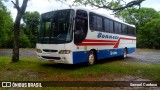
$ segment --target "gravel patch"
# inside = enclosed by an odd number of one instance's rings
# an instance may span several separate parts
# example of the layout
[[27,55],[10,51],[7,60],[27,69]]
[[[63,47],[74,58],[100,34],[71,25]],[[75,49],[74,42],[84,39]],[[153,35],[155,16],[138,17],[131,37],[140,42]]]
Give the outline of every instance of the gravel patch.
[[[20,49],[19,54],[20,52],[20,56],[36,56],[36,50],[34,49]],[[0,49],[0,56],[12,56],[12,49]]]

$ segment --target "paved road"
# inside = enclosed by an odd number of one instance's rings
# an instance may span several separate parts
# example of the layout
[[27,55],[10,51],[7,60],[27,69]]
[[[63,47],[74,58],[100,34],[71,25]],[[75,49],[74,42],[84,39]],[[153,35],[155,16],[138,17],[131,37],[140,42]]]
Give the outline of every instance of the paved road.
[[[131,62],[135,62],[148,63],[159,63],[160,65],[160,50],[147,50],[137,49],[137,51],[135,53],[128,55],[127,61]],[[35,56],[36,58],[36,53],[35,49],[20,49],[20,56],[30,56],[28,57],[32,56]],[[0,56],[5,56],[3,55],[7,56],[11,56],[12,54],[12,50],[10,49],[0,49]]]
[[[20,56],[36,56],[36,50],[34,49],[20,49]],[[12,49],[0,49],[0,56],[12,56]]]
[[160,50],[147,50],[137,49],[137,51],[135,53],[128,55],[129,59],[132,59],[128,61],[133,61],[134,63],[134,61],[138,62],[149,63],[156,63],[154,64],[159,63],[160,63]]

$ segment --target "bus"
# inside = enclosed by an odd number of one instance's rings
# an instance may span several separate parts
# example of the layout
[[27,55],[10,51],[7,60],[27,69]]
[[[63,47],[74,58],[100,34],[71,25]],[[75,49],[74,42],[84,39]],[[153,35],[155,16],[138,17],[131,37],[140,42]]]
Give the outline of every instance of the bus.
[[37,57],[43,60],[47,60],[47,61],[56,63],[73,64],[83,63],[85,62],[89,64],[87,65],[93,65],[96,61],[108,58],[120,56],[124,58],[126,58],[128,54],[132,53],[136,51],[136,29],[134,25],[127,24],[108,15],[102,14],[100,14],[92,10],[90,10],[83,8],[67,8],[69,9],[64,9],[52,11],[41,14],[40,24],[39,26],[38,35],[38,39],[36,45],[36,49]]

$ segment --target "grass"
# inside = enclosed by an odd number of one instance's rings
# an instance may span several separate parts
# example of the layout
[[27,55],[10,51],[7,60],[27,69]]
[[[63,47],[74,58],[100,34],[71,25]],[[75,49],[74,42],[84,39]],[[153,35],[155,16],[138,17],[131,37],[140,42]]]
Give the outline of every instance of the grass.
[[[68,80],[80,81],[89,80],[87,81],[104,80],[112,80],[116,78],[120,78],[126,75],[137,76],[138,76],[152,80],[156,81],[160,81],[160,65],[158,64],[147,64],[131,62],[127,62],[124,60],[114,60],[108,61],[110,60],[103,62],[103,61],[98,63],[98,64],[91,66],[86,66],[83,64],[75,65],[55,64],[52,63],[39,61],[36,57],[20,57],[20,61],[16,63],[11,63],[11,57],[9,56],[1,56],[0,59],[0,81],[70,81]],[[82,90],[86,89],[88,90],[88,88],[80,88],[82,87],[74,88],[54,87],[54,89],[49,87],[44,89],[47,90],[64,90],[64,89],[68,90],[72,89],[73,90],[78,90],[76,89]],[[34,90],[35,88],[23,88],[23,90]],[[15,88],[12,90],[22,90],[22,88]],[[37,88],[35,89],[38,90],[43,90],[43,88]],[[98,90],[102,88],[94,88],[94,90]],[[93,90],[93,88],[89,88],[89,90]],[[107,88],[110,89],[112,88]],[[8,89],[11,90],[13,89]]]
[[108,78],[115,78],[114,76],[118,75],[117,74],[121,76],[126,75],[141,76],[144,78],[145,78],[156,81],[160,81],[160,65],[158,64],[146,64],[130,62],[126,62],[121,60],[102,62],[99,63],[93,66],[78,65],[74,65],[56,64],[38,61],[36,57],[20,57],[20,61],[16,63],[10,63],[11,59],[11,57],[7,56],[3,56],[1,57],[0,58],[0,77],[4,77],[2,78],[0,78],[0,81],[24,81],[44,81],[71,80],[86,80],[88,77],[88,80],[93,78],[96,77],[100,77],[106,75],[108,75],[107,79]]

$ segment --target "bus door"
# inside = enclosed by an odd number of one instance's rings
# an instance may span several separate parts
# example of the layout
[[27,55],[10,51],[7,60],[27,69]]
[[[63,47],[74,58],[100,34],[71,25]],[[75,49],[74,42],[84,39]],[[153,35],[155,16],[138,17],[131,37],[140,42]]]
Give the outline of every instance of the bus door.
[[75,23],[74,38],[74,43],[77,45],[81,43],[82,43],[82,41],[86,38],[88,30],[88,16],[86,11],[82,10],[77,10],[76,14]]

